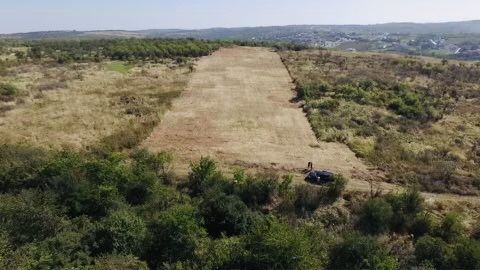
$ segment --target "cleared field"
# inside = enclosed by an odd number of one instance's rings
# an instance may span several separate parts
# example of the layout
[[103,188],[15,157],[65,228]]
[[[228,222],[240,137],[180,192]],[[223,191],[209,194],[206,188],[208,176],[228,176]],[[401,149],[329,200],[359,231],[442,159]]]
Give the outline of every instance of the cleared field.
[[[354,179],[366,179],[371,175],[367,167],[343,144],[318,142],[304,114],[297,104],[289,101],[294,97],[293,86],[288,73],[277,54],[265,48],[253,48],[237,47],[218,50],[212,56],[201,58],[187,88],[179,99],[175,100],[171,110],[166,113],[161,123],[144,143],[147,148],[156,151],[170,151],[175,154],[180,163],[196,160],[202,156],[210,156],[229,165],[250,168],[257,170],[270,169],[300,174],[311,160],[317,169],[328,169]],[[369,186],[366,182],[358,181],[362,183],[351,183]]]
[[[144,128],[144,122],[153,126],[168,107],[172,99],[178,96],[185,87],[190,73],[187,67],[182,67],[175,63],[132,65],[120,62],[93,63],[61,65],[51,64],[23,64],[11,68],[0,75],[0,83],[11,85],[16,89],[15,94],[0,102],[0,143],[28,143],[44,147],[59,148],[63,147],[84,148],[94,147],[108,137],[110,144],[118,143],[117,137],[125,139],[126,129],[130,130]],[[137,138],[127,138],[133,143]],[[137,131],[133,136],[142,136]],[[137,141],[143,141],[145,135]]]

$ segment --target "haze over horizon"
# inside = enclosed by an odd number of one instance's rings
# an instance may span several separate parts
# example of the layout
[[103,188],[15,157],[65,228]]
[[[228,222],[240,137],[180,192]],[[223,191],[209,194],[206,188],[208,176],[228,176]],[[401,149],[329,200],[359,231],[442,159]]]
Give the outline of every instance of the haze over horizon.
[[235,1],[208,0],[202,1],[190,0],[168,1],[138,0],[119,3],[113,0],[72,2],[68,1],[54,0],[37,1],[33,0],[4,0],[0,12],[0,33],[9,33],[62,30],[77,30],[81,31],[118,29],[125,30],[158,29],[199,29],[217,27],[235,27],[314,24],[371,24],[395,22],[415,22],[419,23],[432,22],[462,21],[479,19],[480,2],[473,0],[424,0],[420,3],[416,0],[395,1],[391,0],[339,0],[334,3],[330,1],[306,0],[287,1],[281,0],[246,0],[241,2]]

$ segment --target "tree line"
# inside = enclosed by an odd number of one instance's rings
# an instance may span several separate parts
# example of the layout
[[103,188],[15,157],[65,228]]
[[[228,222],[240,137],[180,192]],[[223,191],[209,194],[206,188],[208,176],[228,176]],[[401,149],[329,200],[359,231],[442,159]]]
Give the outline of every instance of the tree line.
[[102,40],[83,40],[79,41],[63,40],[34,41],[26,43],[29,48],[28,58],[39,60],[42,59],[53,59],[61,63],[71,61],[99,61],[103,59],[132,61],[137,60],[156,60],[164,58],[191,57],[198,57],[207,55],[218,49],[221,44],[217,42],[189,39],[106,39]]

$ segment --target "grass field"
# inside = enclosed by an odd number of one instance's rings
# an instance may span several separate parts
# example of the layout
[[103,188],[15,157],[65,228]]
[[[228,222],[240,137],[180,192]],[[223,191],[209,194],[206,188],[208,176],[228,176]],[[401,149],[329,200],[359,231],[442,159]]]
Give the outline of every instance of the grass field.
[[112,148],[116,148],[115,144],[122,144],[132,146],[142,140],[158,121],[170,104],[171,100],[179,95],[186,85],[189,75],[189,69],[169,61],[164,64],[141,64],[135,65],[122,62],[96,63],[59,65],[53,64],[23,64],[7,69],[0,77],[0,82],[13,86],[16,90],[16,94],[0,101],[0,143],[32,143],[45,147],[71,147],[83,149],[103,143]]

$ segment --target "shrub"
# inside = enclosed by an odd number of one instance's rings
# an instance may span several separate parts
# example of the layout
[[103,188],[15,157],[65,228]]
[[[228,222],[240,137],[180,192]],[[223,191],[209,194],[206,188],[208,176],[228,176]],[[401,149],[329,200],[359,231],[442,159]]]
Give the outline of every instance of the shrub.
[[295,210],[297,214],[303,216],[311,213],[315,211],[320,205],[323,199],[324,194],[322,189],[314,187],[310,185],[300,185],[295,188],[295,199],[294,204]]
[[216,164],[212,159],[208,158],[203,158],[196,163],[191,163],[191,171],[189,174],[189,186],[190,190],[193,195],[197,195],[205,191],[206,188],[209,183],[214,177],[218,176],[217,167],[216,169]]
[[197,254],[201,254],[205,251],[207,238],[207,232],[203,229],[201,219],[195,208],[189,205],[177,205],[163,212],[150,226],[150,233],[146,255],[147,260],[154,270],[162,262],[193,261],[198,260]]
[[357,234],[349,236],[343,241],[336,245],[330,252],[330,261],[328,269],[378,269],[389,270],[398,269],[398,263],[396,259],[388,254],[386,250],[381,246],[375,238],[368,236],[361,236]]
[[103,254],[111,253],[128,255],[129,254],[139,254],[142,249],[147,231],[146,226],[143,220],[134,214],[128,211],[119,211],[112,214],[104,220],[103,220],[95,234],[98,247],[98,253]]
[[31,187],[36,176],[43,168],[47,164],[50,153],[44,151],[40,149],[24,145],[0,145],[0,192],[11,192],[16,191],[22,188],[26,188]]
[[455,213],[448,213],[444,218],[439,226],[435,230],[435,235],[439,236],[440,237],[445,241],[449,243],[451,243],[457,240],[462,236],[464,235],[464,227],[461,220],[459,215]]
[[279,184],[279,180],[277,175],[270,175],[267,174],[263,175],[258,175],[254,178],[249,176],[244,183],[236,186],[236,192],[243,201],[250,207],[255,207],[263,205],[270,203],[274,196],[278,195]]
[[112,255],[106,256],[95,259],[95,270],[149,270],[148,265],[144,262],[130,255],[129,256]]
[[391,205],[382,198],[374,198],[366,202],[361,211],[360,216],[359,222],[359,226],[361,230],[367,233],[373,233],[373,234],[386,232],[389,228],[389,226],[393,216],[393,211]]
[[227,236],[238,235],[246,232],[250,223],[249,211],[246,205],[235,195],[227,195],[223,193],[207,193],[199,206],[199,210],[204,219],[206,228],[211,236],[218,237],[222,234],[226,234]]
[[418,263],[430,262],[436,269],[442,270],[440,269],[452,269],[452,262],[453,258],[451,248],[443,240],[429,236],[425,236],[417,240],[415,247],[415,255]]
[[242,261],[244,260],[247,253],[245,249],[245,244],[240,237],[230,237],[226,238],[222,238],[211,241],[207,253],[203,254],[202,262],[200,264],[203,269],[242,269],[243,267]]
[[53,236],[60,231],[65,222],[62,212],[56,207],[52,194],[46,194],[32,190],[30,191],[23,191],[17,195],[8,194],[0,195],[0,228],[8,233],[11,243],[15,246],[19,246],[36,241],[41,241]]
[[397,232],[404,232],[408,231],[411,225],[412,221],[419,213],[423,211],[423,207],[424,200],[416,189],[412,189],[406,192],[398,194],[390,194],[386,196],[386,200],[392,207],[394,213],[391,225],[393,230]]
[[17,94],[18,90],[14,85],[10,84],[7,84],[3,83],[1,84],[0,85],[0,96],[14,96]]
[[434,227],[433,221],[431,217],[428,213],[424,213],[416,216],[412,222],[408,231],[411,234],[416,238],[418,238],[431,233]]
[[13,256],[13,260],[22,266],[7,268],[4,269],[76,269],[81,267],[88,266],[92,263],[91,253],[87,244],[85,238],[90,236],[88,231],[92,225],[86,221],[83,225],[87,228],[78,228],[77,225],[70,225],[64,228],[54,236],[43,241],[31,243],[19,248]]
[[324,111],[332,111],[338,108],[340,104],[339,101],[331,98],[325,98],[313,103],[313,107]]
[[65,207],[69,216],[74,217],[85,215],[97,218],[105,217],[109,212],[118,208],[122,201],[120,197],[119,189],[130,182],[131,174],[120,164],[120,160],[112,160],[96,159],[90,160],[80,154],[68,152],[62,152],[52,158],[49,163],[39,174],[35,181],[37,186],[46,187],[56,195],[57,202]]
[[172,162],[174,157],[169,153],[165,152],[161,152],[153,154],[144,149],[135,151],[132,157],[135,160],[138,170],[143,170],[147,169],[156,173],[160,176],[164,176],[168,175],[171,170]]
[[151,196],[148,199],[144,204],[135,207],[137,213],[146,219],[152,219],[158,217],[159,213],[172,207],[176,205],[180,205],[185,204],[190,202],[190,198],[185,194],[179,192],[175,188],[161,185],[154,185]]
[[246,237],[245,242],[245,248],[249,251],[244,262],[244,268],[250,269],[319,269],[321,262],[319,259],[323,254],[316,254],[319,250],[315,250],[312,242],[302,230],[296,230],[281,222],[274,218],[258,222]]
[[334,182],[327,184],[326,196],[328,200],[333,201],[337,200],[342,194],[345,190],[347,186],[348,182],[348,180],[341,175],[336,174],[333,178]]
[[297,89],[298,94],[298,98],[303,99],[308,99],[312,98],[313,99],[322,97],[322,96],[330,90],[330,86],[327,83],[323,82],[319,82],[315,81],[315,82],[304,83],[299,85]]
[[463,240],[456,245],[454,251],[455,257],[456,269],[480,269],[480,242],[473,240]]

